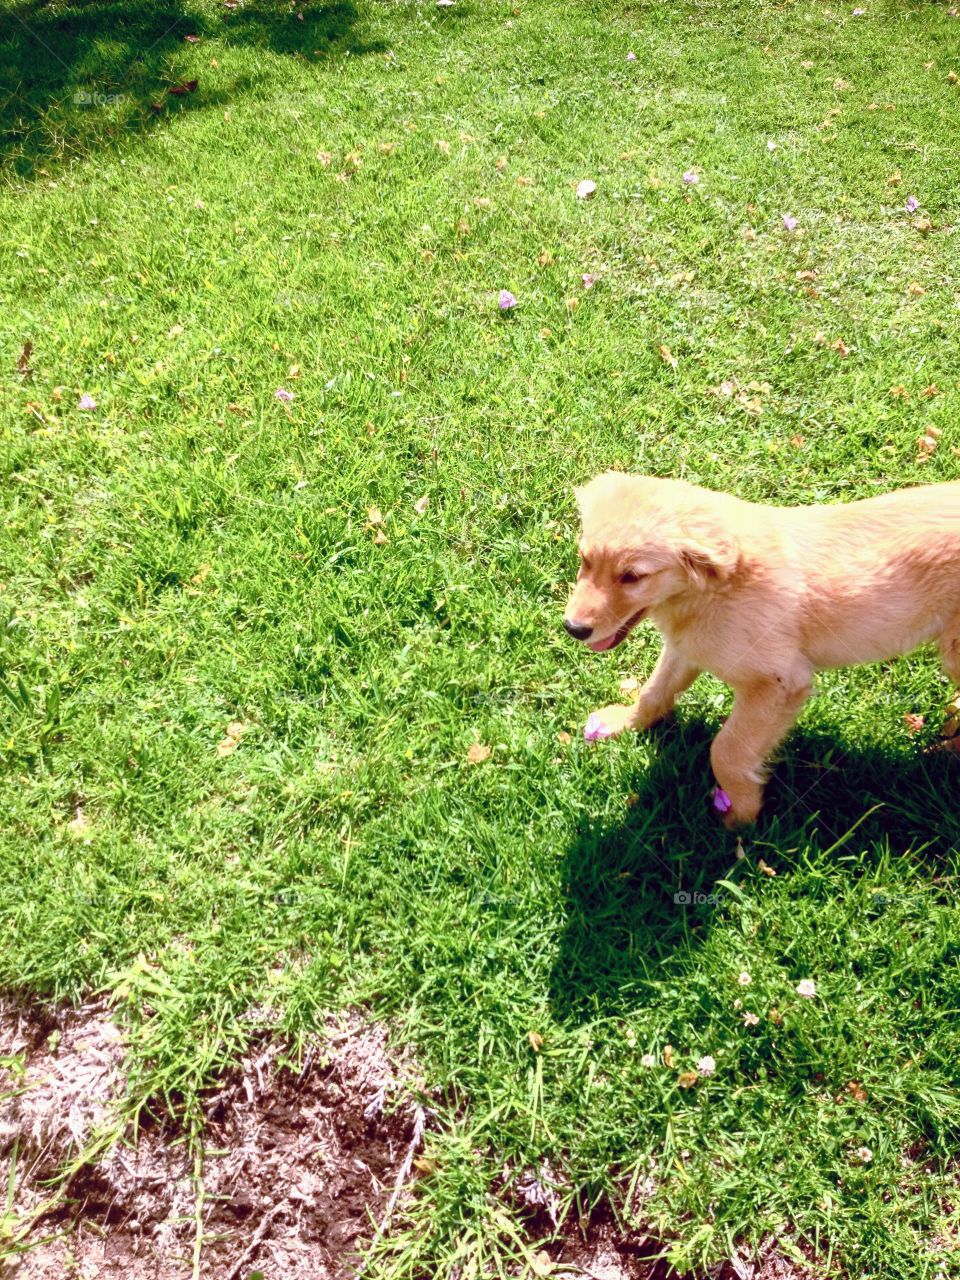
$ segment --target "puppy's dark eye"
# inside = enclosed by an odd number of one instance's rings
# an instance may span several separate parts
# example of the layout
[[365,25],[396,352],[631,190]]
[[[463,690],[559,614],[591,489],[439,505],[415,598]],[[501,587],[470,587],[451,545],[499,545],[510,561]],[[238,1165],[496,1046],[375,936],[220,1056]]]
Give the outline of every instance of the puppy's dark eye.
[[648,575],[627,571],[620,576],[619,582],[626,585],[635,584],[639,582]]

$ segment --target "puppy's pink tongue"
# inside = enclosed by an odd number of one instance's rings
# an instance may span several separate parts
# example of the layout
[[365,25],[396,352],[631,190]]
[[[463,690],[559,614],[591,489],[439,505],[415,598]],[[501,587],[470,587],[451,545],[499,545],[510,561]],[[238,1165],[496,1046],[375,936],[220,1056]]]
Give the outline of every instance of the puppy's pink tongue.
[[601,652],[610,649],[614,644],[617,638],[617,633],[615,632],[608,637],[601,641],[587,641],[587,646],[592,650],[596,652]]

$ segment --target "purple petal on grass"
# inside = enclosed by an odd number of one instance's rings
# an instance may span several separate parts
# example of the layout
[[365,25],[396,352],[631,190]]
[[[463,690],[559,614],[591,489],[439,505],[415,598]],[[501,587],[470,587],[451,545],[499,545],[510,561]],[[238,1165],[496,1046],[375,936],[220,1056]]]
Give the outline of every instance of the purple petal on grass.
[[727,814],[732,808],[732,801],[726,792],[718,786],[713,793],[713,806],[716,811],[721,814]]
[[599,278],[597,275],[589,273],[583,273],[581,277],[583,288],[588,290],[593,287]]
[[602,722],[596,712],[590,714],[584,728],[583,732],[585,741],[590,742],[607,738],[611,736],[611,732]]
[[97,403],[94,397],[87,393],[85,393],[80,396],[79,403],[79,408],[82,410],[95,410],[97,407]]
[[518,306],[517,298],[507,290],[500,290],[498,297],[498,306],[501,311],[509,311]]
[[798,221],[793,215],[787,214],[783,216],[783,225],[788,232],[793,232],[798,227]]
[[697,185],[700,181],[699,175],[693,170],[688,170],[683,175],[682,180],[685,185]]
[[916,212],[919,207],[919,201],[915,196],[911,195],[907,199],[905,203],[905,210],[910,213]]
[[852,16],[856,17],[860,16],[864,16],[866,13],[866,9],[858,7],[852,10]]
[[286,403],[292,401],[294,397],[293,393],[281,387],[274,394],[275,398],[280,401]]
[[626,61],[631,62],[636,61],[636,55],[633,51],[629,51],[626,56]]

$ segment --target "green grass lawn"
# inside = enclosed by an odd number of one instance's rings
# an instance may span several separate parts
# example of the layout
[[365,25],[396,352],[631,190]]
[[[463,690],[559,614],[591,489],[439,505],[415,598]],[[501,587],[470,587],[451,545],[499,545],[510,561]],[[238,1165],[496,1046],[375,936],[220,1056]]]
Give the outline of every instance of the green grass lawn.
[[[648,737],[586,746],[584,718],[653,666],[660,642],[646,627],[608,660],[582,651],[559,625],[576,558],[572,485],[611,465],[651,471],[773,502],[842,500],[960,475],[960,254],[956,235],[960,25],[945,4],[880,0],[851,4],[541,0],[318,4],[6,0],[0,12],[0,467],[0,984],[51,999],[114,990],[131,1028],[131,1107],[158,1093],[184,1109],[259,1029],[250,1009],[299,1038],[341,1006],[366,1006],[415,1047],[437,1111],[412,1208],[372,1258],[367,1277],[469,1276],[512,1266],[503,1170],[549,1164],[581,1207],[605,1195],[664,1239],[679,1268],[715,1262],[769,1237],[816,1255],[825,1274],[932,1279],[960,1274],[957,1094],[960,1054],[957,760],[932,745],[951,691],[931,655],[824,676],[778,764],[760,826],[738,846],[710,812],[708,746],[730,703],[724,686],[704,677],[683,700],[676,725]],[[927,459],[916,443],[931,425],[942,432]],[[683,1088],[705,1055],[717,1069]]]

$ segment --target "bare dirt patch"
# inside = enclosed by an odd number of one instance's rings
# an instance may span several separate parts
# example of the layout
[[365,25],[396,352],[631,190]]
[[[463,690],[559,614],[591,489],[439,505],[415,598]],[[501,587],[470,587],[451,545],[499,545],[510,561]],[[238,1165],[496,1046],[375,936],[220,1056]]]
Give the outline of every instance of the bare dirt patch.
[[[282,1064],[282,1047],[275,1042],[261,1043],[210,1096],[205,1105],[202,1178],[182,1131],[172,1121],[142,1120],[136,1142],[121,1142],[68,1178],[62,1201],[37,1221],[15,1273],[24,1280],[64,1274],[84,1278],[123,1276],[125,1280],[178,1280],[192,1274],[197,1248],[204,1280],[243,1280],[260,1270],[275,1280],[336,1280],[354,1272],[359,1242],[371,1235],[408,1164],[419,1116],[410,1094],[401,1087],[402,1069],[387,1053],[384,1027],[356,1022],[331,1030],[307,1057],[299,1071]],[[6,1060],[0,1080],[0,1142],[9,1154],[17,1143],[17,1209],[25,1217],[48,1196],[40,1181],[57,1173],[109,1119],[123,1088],[121,1034],[102,1007],[29,1016],[5,1004],[0,1007],[0,1057]]]

